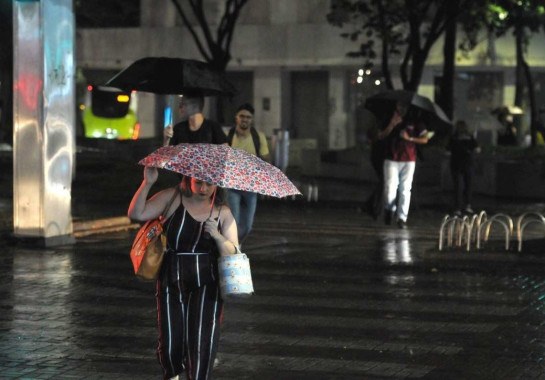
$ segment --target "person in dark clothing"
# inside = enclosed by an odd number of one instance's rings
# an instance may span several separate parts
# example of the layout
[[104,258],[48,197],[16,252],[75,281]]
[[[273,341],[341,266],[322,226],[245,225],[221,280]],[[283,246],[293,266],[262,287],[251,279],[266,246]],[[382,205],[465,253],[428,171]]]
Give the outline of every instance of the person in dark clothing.
[[514,123],[513,114],[511,114],[508,107],[502,107],[498,112],[497,118],[500,123],[504,126],[504,130],[499,133],[498,138],[498,145],[511,146],[516,146],[518,142],[517,141],[517,129]]
[[470,133],[466,121],[460,120],[456,122],[454,132],[450,140],[447,148],[451,153],[450,165],[454,190],[454,209],[456,215],[460,215],[464,212],[470,214],[474,213],[471,207],[472,187],[472,181],[474,166],[474,156],[480,149],[476,140]]
[[200,96],[181,96],[179,104],[180,111],[185,120],[172,126],[167,126],[164,130],[164,134],[163,145],[176,145],[182,143],[200,143],[227,144],[227,138],[222,129],[220,124],[212,120],[205,118],[202,112],[204,105],[204,98]]
[[383,140],[379,140],[377,136],[379,131],[376,129],[371,129],[367,132],[367,136],[370,147],[370,161],[377,178],[377,182],[372,193],[366,201],[363,208],[372,215],[373,219],[377,220],[381,213],[383,206],[382,198],[384,184],[383,167],[385,147]]
[[216,193],[220,190],[217,186],[185,176],[177,187],[162,190],[148,199],[149,191],[158,178],[158,169],[147,166],[144,170],[144,178],[141,185],[134,195],[128,210],[129,217],[134,220],[145,221],[159,217],[176,192],[180,192],[165,215],[164,226],[167,243],[165,255],[156,284],[157,317],[159,336],[157,350],[157,356],[163,371],[163,379],[178,378],[185,371],[188,379],[197,380],[210,380],[219,341],[221,316],[223,308],[223,301],[220,294],[218,270],[218,257],[236,254],[238,244],[237,227],[233,216],[228,206],[219,201],[223,198]]

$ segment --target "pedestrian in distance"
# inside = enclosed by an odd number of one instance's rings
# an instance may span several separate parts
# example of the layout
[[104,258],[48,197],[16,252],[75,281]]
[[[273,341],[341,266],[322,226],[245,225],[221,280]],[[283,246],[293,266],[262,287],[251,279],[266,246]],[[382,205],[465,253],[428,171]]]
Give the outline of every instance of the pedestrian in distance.
[[449,141],[447,148],[451,152],[450,162],[450,166],[454,190],[454,214],[460,216],[464,213],[469,214],[474,213],[471,207],[472,191],[472,182],[474,167],[474,155],[480,151],[479,145],[469,130],[467,123],[463,120],[459,120],[455,124],[454,132]]
[[[253,125],[254,108],[250,103],[245,103],[238,107],[235,117],[235,126],[231,128],[227,136],[229,145],[235,148],[244,150],[251,154],[255,155],[270,163],[270,157],[267,140],[264,133],[256,130]],[[252,229],[257,203],[257,194],[252,192],[230,189],[228,191],[228,202],[238,226],[238,234],[239,242],[242,244]]]
[[219,123],[207,118],[203,115],[204,101],[204,97],[200,96],[185,96],[180,96],[179,105],[180,112],[184,120],[178,123],[173,126],[169,125],[164,128],[163,137],[163,145],[176,145],[182,143],[202,143],[225,144],[227,143],[226,137]]
[[420,116],[420,110],[416,108],[409,108],[402,103],[398,103],[387,126],[378,135],[378,139],[385,139],[384,182],[384,212],[385,224],[391,225],[395,218],[398,227],[402,229],[406,228],[410,205],[412,184],[416,165],[417,153],[417,145],[427,144],[429,140],[429,134]]
[[218,280],[218,257],[235,254],[238,246],[237,226],[229,207],[222,202],[221,188],[186,176],[177,186],[160,191],[148,199],[149,191],[158,178],[158,169],[145,166],[143,181],[133,197],[128,210],[128,215],[132,220],[145,221],[155,219],[161,215],[173,197],[174,201],[167,212],[163,224],[167,242],[165,254],[156,284],[157,317],[159,336],[157,350],[157,356],[163,371],[163,379],[177,378],[185,371],[188,379],[197,380],[210,380],[218,345],[220,333],[220,322],[223,306]]
[[[377,183],[372,193],[366,201],[364,207],[364,209],[370,213],[375,221],[382,215],[384,205],[383,195],[384,193],[384,164],[386,152],[386,139],[385,139],[382,131],[386,128],[390,121],[390,116],[386,119],[381,120],[367,131],[367,136],[370,147],[370,161],[377,178]],[[406,108],[402,103],[396,104],[396,108],[402,116],[406,114]]]
[[509,108],[509,107],[504,106],[495,111],[498,120],[505,129],[498,134],[498,145],[511,146],[515,146],[518,144],[517,139],[517,129],[514,123],[514,117]]

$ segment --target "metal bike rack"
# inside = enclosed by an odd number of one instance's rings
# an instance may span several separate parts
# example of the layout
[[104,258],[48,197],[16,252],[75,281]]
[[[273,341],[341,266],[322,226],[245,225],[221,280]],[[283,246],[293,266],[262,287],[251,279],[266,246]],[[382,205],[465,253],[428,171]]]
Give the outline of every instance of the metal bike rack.
[[545,226],[545,217],[543,214],[536,212],[528,212],[523,214],[517,218],[516,226],[516,230],[518,243],[518,252],[521,252],[522,249],[523,233],[526,226],[532,223],[539,223]]
[[[484,210],[470,217],[468,216],[461,217],[457,216],[444,215],[439,232],[439,252],[443,249],[446,234],[446,244],[449,248],[453,246],[461,247],[465,244],[465,250],[469,253],[472,242],[475,242],[477,249],[481,249],[483,242],[488,242],[492,225],[498,224],[503,227],[505,234],[505,250],[509,250],[510,242],[514,232],[515,228],[512,217],[503,213],[499,213],[494,215],[489,218]],[[538,212],[528,212],[519,216],[516,220],[516,236],[518,244],[518,252],[522,252],[523,234],[525,229],[529,224],[537,223],[545,227],[545,215]]]
[[443,220],[440,227],[439,234],[439,251],[441,251],[443,247],[443,239],[445,227],[447,227],[448,224],[452,223],[453,219],[448,214],[443,217]]
[[462,246],[464,234],[466,239],[466,251],[468,252],[470,251],[471,243],[472,241],[476,241],[476,233],[474,227],[479,219],[479,215],[474,215],[470,218],[466,216],[462,219],[462,223],[461,230],[459,236],[458,246]]
[[[439,233],[439,251],[443,250],[443,243],[445,232],[447,232],[446,242],[448,247],[452,246],[454,241],[457,247],[461,247],[465,241],[466,251],[470,251],[471,242],[475,240],[476,233],[475,232],[475,227],[481,222],[482,216],[474,215],[472,217],[466,216],[463,217],[446,215],[443,219]],[[481,212],[485,215],[487,213]]]
[[489,219],[488,219],[478,226],[477,231],[476,248],[479,249],[481,248],[481,234],[484,230],[484,235],[483,240],[484,242],[488,241],[491,227],[494,223],[498,223],[504,227],[505,233],[505,249],[509,251],[509,244],[514,227],[513,226],[513,221],[511,217],[503,213],[499,213],[494,215]]

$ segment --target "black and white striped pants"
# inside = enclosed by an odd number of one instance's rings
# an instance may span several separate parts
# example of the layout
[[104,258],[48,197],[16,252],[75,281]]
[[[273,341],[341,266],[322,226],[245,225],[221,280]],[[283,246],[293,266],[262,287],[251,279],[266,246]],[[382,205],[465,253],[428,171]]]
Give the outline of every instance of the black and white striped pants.
[[208,254],[182,253],[170,253],[178,258],[169,257],[169,265],[176,265],[168,271],[176,275],[175,281],[165,279],[157,281],[156,295],[159,332],[157,355],[163,370],[163,379],[168,379],[182,373],[185,369],[189,380],[206,380],[211,379],[211,374],[219,340],[220,330],[220,321],[223,305],[217,280],[216,260]]

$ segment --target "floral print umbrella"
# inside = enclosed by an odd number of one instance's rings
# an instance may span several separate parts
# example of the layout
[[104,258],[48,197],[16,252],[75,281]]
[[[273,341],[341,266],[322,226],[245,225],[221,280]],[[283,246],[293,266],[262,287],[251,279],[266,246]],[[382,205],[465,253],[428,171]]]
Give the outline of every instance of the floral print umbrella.
[[205,144],[191,144],[183,143],[173,146],[165,146],[158,149],[140,161],[140,165],[166,169],[225,188],[247,191],[280,198],[292,195],[301,195],[299,191],[281,170],[258,157],[243,150],[233,148],[227,145]]

